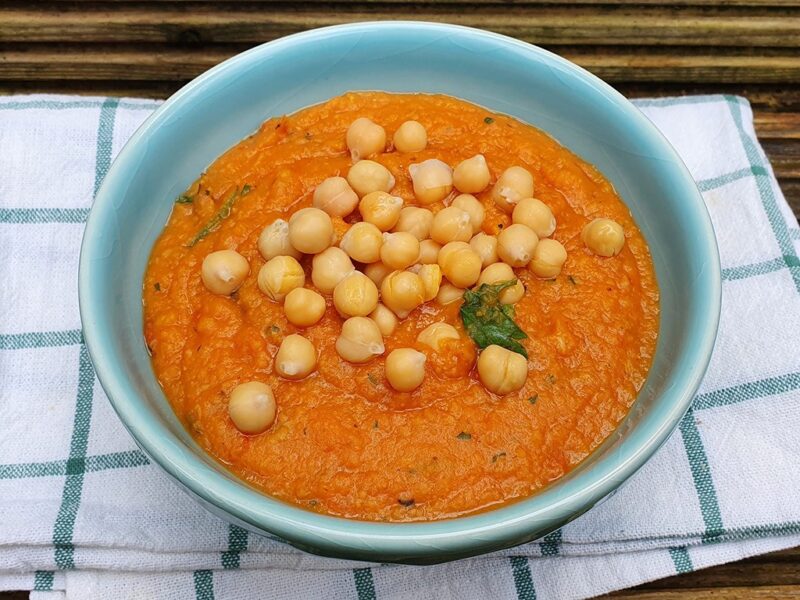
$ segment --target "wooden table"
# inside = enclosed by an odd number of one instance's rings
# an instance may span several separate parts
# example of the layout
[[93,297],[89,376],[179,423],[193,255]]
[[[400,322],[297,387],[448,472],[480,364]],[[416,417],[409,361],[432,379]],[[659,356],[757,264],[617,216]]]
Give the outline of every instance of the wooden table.
[[[800,214],[800,0],[626,0],[613,4],[605,0],[551,0],[546,3],[517,0],[452,0],[407,4],[394,0],[311,0],[304,2],[257,1],[65,2],[21,2],[11,0],[0,5],[0,93],[44,92],[124,95],[163,98],[216,63],[254,45],[309,28],[347,22],[382,19],[413,19],[446,22],[478,27],[509,35],[548,48],[589,69],[630,97],[722,92],[746,96],[754,107],[757,132],[795,214]],[[800,598],[800,548],[658,581],[612,595],[657,600],[721,598]],[[0,594],[0,600],[27,597],[13,593]]]

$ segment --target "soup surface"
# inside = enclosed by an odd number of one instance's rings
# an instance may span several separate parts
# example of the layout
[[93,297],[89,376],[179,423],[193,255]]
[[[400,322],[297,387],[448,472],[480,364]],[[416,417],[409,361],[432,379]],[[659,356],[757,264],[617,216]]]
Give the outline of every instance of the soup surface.
[[[292,115],[267,120],[257,132],[222,155],[178,201],[150,257],[144,281],[144,331],[156,375],[176,413],[200,445],[249,484],[277,498],[321,513],[367,520],[406,521],[442,519],[479,511],[530,495],[568,472],[596,448],[625,416],[645,380],[655,348],[658,323],[658,293],[649,251],[626,206],[598,171],[534,127],[448,96],[350,93]],[[523,267],[514,271],[527,290],[515,309],[515,321],[527,334],[527,379],[521,389],[500,397],[481,385],[473,363],[479,350],[463,330],[459,301],[444,305],[429,301],[413,311],[385,341],[386,352],[364,364],[353,364],[340,358],[333,346],[344,322],[327,293],[324,317],[313,326],[301,328],[288,323],[282,304],[270,300],[257,286],[258,269],[266,262],[256,246],[261,231],[277,218],[287,219],[299,208],[311,205],[314,188],[327,177],[346,174],[353,163],[344,140],[349,125],[358,117],[368,117],[385,128],[388,138],[407,119],[417,120],[427,129],[427,148],[408,154],[390,149],[372,158],[389,169],[396,180],[392,193],[415,205],[408,165],[434,157],[452,166],[480,152],[487,159],[492,183],[476,196],[485,205],[484,233],[497,234],[512,221],[491,199],[491,186],[510,165],[524,166],[534,176],[536,197],[551,207],[558,224],[552,237],[562,243],[569,255],[558,277],[544,281]],[[256,379],[272,386],[278,414],[270,429],[258,435],[241,434],[228,415],[228,397],[235,386]],[[215,295],[205,288],[199,271],[209,252],[231,248],[246,258],[251,268],[240,289],[230,296]],[[280,377],[275,371],[275,356],[284,337],[298,332],[313,343],[319,355],[316,371],[298,382]],[[384,360],[391,349],[413,347],[427,355],[425,380],[412,392],[396,392],[384,378]],[[625,229],[625,244],[618,256],[598,257],[583,244],[580,232],[595,216],[613,219]],[[415,339],[425,327],[439,320],[454,325],[463,335],[435,353]],[[338,238],[358,218],[358,211],[344,218],[332,218]],[[311,288],[311,257],[305,255],[306,287]],[[454,190],[446,201],[427,206],[436,213],[458,193]],[[207,235],[189,244],[205,227]]]

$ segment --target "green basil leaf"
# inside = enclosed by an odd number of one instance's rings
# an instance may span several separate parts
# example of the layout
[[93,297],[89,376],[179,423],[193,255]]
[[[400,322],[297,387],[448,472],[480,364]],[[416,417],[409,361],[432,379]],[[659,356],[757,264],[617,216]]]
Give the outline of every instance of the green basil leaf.
[[462,321],[467,332],[479,348],[483,349],[491,345],[498,345],[528,358],[526,350],[517,340],[526,339],[527,335],[514,321],[515,315],[514,306],[510,304],[506,305],[500,303],[499,297],[502,291],[517,284],[517,279],[495,284],[484,284],[473,290],[467,290],[464,295],[464,301],[460,310]]

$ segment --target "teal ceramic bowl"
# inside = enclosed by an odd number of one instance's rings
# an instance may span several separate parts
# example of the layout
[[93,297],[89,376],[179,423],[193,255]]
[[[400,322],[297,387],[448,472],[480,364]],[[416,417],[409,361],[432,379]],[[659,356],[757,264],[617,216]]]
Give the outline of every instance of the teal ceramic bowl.
[[[712,227],[699,192],[681,160],[655,127],[616,91],[576,65],[536,47],[484,31],[439,24],[392,22],[366,23],[315,30],[256,47],[225,62],[191,82],[162,105],[131,138],[110,169],[98,193],[86,227],[80,262],[79,289],[84,336],[100,381],[123,423],[147,455],[209,510],[252,531],[278,537],[304,550],[329,556],[387,562],[434,563],[480,554],[537,539],[581,514],[613,492],[662,445],[685,413],[707,367],[716,333],[720,306],[720,275],[718,253]],[[199,448],[174,416],[152,372],[142,333],[142,281],[148,255],[171,210],[173,200],[217,156],[256,129],[268,117],[292,112],[351,90],[446,93],[513,116],[542,129],[601,170],[609,178],[631,210],[651,249],[661,293],[661,328],[654,363],[646,383],[627,418],[598,450],[567,476],[526,500],[473,516],[437,522],[405,524],[369,523],[314,514],[268,497],[240,482]]]

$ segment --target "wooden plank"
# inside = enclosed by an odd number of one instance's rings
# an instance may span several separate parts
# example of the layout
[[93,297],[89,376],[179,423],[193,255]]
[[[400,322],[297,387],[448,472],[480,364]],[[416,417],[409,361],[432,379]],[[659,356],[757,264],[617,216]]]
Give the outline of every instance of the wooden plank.
[[[244,47],[214,46],[191,50],[162,47],[122,48],[113,45],[67,46],[54,45],[44,47],[34,44],[11,46],[0,53],[0,80],[136,80],[187,80],[240,51]],[[613,54],[601,51],[571,49],[560,54],[610,82],[696,82],[796,83],[800,78],[800,60],[794,55],[758,56],[733,56],[692,53],[687,54],[618,52]]]
[[775,138],[796,140],[800,141],[800,113],[762,113],[754,114],[754,120],[757,133],[760,138],[765,139]]
[[764,56],[724,56],[697,54],[657,53],[652,52],[645,54],[636,53],[614,54],[593,53],[589,51],[570,51],[561,53],[566,58],[591,71],[603,79],[613,82],[621,81],[630,82],[671,81],[675,82],[766,83],[784,82],[794,84],[800,79],[800,60],[794,55]]
[[[689,6],[737,7],[769,8],[796,7],[800,6],[800,0],[472,0],[468,2],[461,0],[423,0],[413,5],[439,4],[504,5],[553,5],[611,7],[622,5],[682,7]],[[140,0],[135,3],[140,5],[225,4],[230,5],[255,4],[284,4],[285,0]],[[408,11],[408,0],[336,0],[339,5],[368,2],[375,5],[388,4],[405,4]],[[74,0],[53,0],[40,3],[45,6],[74,4]],[[131,0],[107,0],[103,2],[93,2],[93,4],[131,4]],[[25,0],[6,0],[8,5],[25,6],[31,3]],[[303,4],[330,4],[332,0],[303,0]],[[90,4],[82,0],[81,4]]]
[[187,83],[189,79],[159,80],[131,80],[127,81],[113,80],[65,80],[58,78],[43,80],[4,80],[0,77],[0,95],[41,93],[62,94],[71,94],[89,96],[109,96],[160,99],[166,99]]
[[749,560],[731,563],[647,583],[638,588],[641,590],[682,589],[695,589],[742,586],[766,586],[775,585],[800,587],[800,564],[794,561],[790,562],[781,562],[771,558],[768,560],[757,561]]
[[265,11],[264,6],[209,7],[202,5],[191,10],[172,5],[148,8],[92,9],[76,6],[46,10],[0,10],[0,42],[55,42],[68,40],[84,43],[167,43],[175,44],[258,43],[312,28],[360,21],[405,18],[480,27],[533,43],[553,46],[582,45],[669,46],[718,46],[792,48],[800,47],[800,11],[773,11],[768,14],[732,14],[728,11],[706,14],[694,10],[656,9],[636,10],[588,7],[580,9],[545,6],[469,6],[469,10],[456,6],[418,6],[410,15],[405,6],[379,6],[360,4],[317,8],[313,5],[276,5]]
[[800,144],[788,142],[784,140],[777,140],[768,138],[759,140],[765,152],[770,156],[773,168],[779,177],[787,179],[800,179]]
[[616,88],[627,97],[632,98],[667,96],[678,96],[698,94],[727,94],[743,96],[750,102],[754,110],[768,112],[795,112],[800,113],[800,85],[788,86],[784,85],[748,83],[736,84],[694,82],[682,83],[658,82],[643,83],[631,82],[615,83]]
[[[771,84],[728,84],[649,82],[617,82],[613,86],[628,98],[642,98],[666,96],[680,96],[698,94],[717,94],[724,93],[746,97],[757,113],[771,113],[775,112],[800,113],[800,85],[791,86]],[[180,79],[161,81],[121,80],[54,80],[24,80],[0,81],[0,94],[35,93],[55,93],[141,97],[161,99],[168,97],[189,81]]]
[[800,568],[800,546],[797,547],[775,552],[756,556],[746,559],[747,562],[757,563],[762,562],[787,563],[795,564],[799,570]]
[[783,586],[771,585],[762,587],[749,586],[745,587],[721,587],[702,589],[642,591],[636,589],[617,592],[600,598],[629,598],[639,600],[797,600],[800,596],[800,586]]

